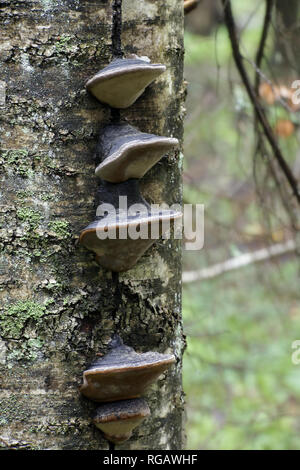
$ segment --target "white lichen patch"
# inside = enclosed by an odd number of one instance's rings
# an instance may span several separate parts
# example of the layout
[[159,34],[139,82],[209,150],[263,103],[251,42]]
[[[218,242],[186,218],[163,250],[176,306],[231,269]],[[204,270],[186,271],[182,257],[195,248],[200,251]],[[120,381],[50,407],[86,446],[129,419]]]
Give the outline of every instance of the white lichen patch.
[[159,443],[162,449],[168,450],[169,447],[167,446],[168,442],[168,438],[169,436],[165,434],[162,433],[160,439]]
[[9,40],[6,41],[2,40],[0,44],[0,54],[1,60],[2,60],[8,57],[10,54],[13,48],[13,45],[11,41]]
[[122,15],[123,21],[136,21],[136,18],[143,19],[141,18],[153,19],[159,14],[157,2],[142,2],[139,0],[123,0],[122,5]]
[[184,154],[181,152],[180,152],[178,160],[178,167],[181,171],[183,168],[184,158]]
[[167,70],[163,77],[165,81],[166,85],[166,88],[170,96],[171,95],[173,94],[173,78],[170,72]]
[[7,350],[6,345],[4,341],[0,340],[0,364],[5,364],[6,360],[6,354]]
[[32,73],[34,70],[34,68],[30,65],[29,60],[28,54],[24,53],[22,53],[21,56],[21,66],[25,72]]
[[172,413],[173,409],[174,406],[172,401],[166,400],[165,399],[163,404],[159,409],[159,414],[160,418],[164,418],[168,416],[168,415]]
[[52,9],[54,7],[60,4],[59,3],[57,0],[40,0],[41,5],[44,9],[44,10],[48,11]]
[[45,395],[49,392],[44,389],[35,389],[30,391],[30,395],[35,396],[40,396]]
[[178,324],[176,330],[174,334],[174,339],[172,343],[173,348],[173,353],[175,356],[176,357],[180,358],[185,347],[184,338],[183,340],[182,333],[182,328],[181,324]]
[[6,102],[6,82],[4,81],[0,81],[0,107],[4,107]]
[[162,280],[163,286],[167,286],[169,280],[173,277],[173,273],[169,269],[168,265],[158,253],[156,253],[147,259],[147,264],[145,267],[145,259],[142,260],[135,266],[130,270],[125,273],[120,273],[120,280],[139,280],[156,279],[160,278]]

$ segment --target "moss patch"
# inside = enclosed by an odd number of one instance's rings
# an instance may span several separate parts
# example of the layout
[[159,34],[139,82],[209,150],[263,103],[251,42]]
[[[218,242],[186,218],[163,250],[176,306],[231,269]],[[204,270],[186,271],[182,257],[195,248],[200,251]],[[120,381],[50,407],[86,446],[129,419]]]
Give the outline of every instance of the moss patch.
[[48,225],[49,230],[54,232],[59,238],[67,238],[72,235],[71,234],[69,231],[69,222],[60,220],[61,221],[58,221],[50,222]]
[[33,301],[25,300],[27,301],[18,301],[17,303],[10,305],[3,315],[1,321],[0,331],[2,337],[7,338],[19,339],[21,336],[24,328],[29,321],[33,321],[39,324],[41,319],[45,312],[45,306],[40,304]]
[[68,52],[69,48],[71,44],[70,43],[72,39],[72,36],[68,35],[61,35],[55,45],[56,50],[58,54]]
[[28,224],[30,229],[35,229],[39,225],[41,218],[41,216],[39,212],[32,210],[34,209],[27,208],[23,207],[25,208],[20,208],[17,212],[17,216],[19,220]]
[[3,153],[0,159],[0,162],[6,169],[11,168],[14,172],[14,173],[19,175],[23,177],[28,177],[33,173],[31,167],[31,162],[29,158],[29,152],[25,149],[19,149],[15,150],[9,150]]

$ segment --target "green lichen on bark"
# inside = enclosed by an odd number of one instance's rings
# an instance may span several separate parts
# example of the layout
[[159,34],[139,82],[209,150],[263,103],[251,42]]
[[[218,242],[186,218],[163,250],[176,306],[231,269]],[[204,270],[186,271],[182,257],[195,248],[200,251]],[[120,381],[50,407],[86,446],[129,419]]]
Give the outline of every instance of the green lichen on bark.
[[9,338],[17,339],[21,337],[22,333],[24,327],[28,321],[34,321],[37,326],[40,322],[45,312],[45,307],[36,302],[29,300],[24,301],[19,301],[15,304],[11,305],[3,312],[3,316],[1,320],[0,331],[2,338],[10,337]]
[[3,153],[0,159],[0,163],[3,169],[8,170],[12,170],[16,174],[25,177],[32,175],[32,171],[31,164],[28,158],[28,151],[25,149],[18,150],[9,150]]
[[48,228],[55,233],[58,237],[63,239],[68,238],[72,235],[71,234],[69,230],[69,221],[59,220],[57,221],[50,222],[48,225]]
[[24,207],[17,210],[17,216],[20,221],[25,223],[26,225],[27,223],[28,228],[33,230],[34,229],[39,225],[41,218],[41,214],[33,209]]

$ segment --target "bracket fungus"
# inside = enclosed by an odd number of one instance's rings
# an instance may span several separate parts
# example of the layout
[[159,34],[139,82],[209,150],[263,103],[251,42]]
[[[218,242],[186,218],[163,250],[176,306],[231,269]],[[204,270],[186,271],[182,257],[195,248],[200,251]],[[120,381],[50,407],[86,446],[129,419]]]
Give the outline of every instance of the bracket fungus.
[[199,0],[184,0],[184,13],[187,14],[192,11],[198,6],[199,2]]
[[103,432],[106,439],[114,443],[120,443],[128,440],[131,436],[134,429],[146,418],[151,414],[147,402],[143,399],[137,398],[139,399],[132,399],[109,403],[103,405],[98,408],[97,409],[93,417],[93,422],[97,428]]
[[142,94],[147,86],[167,69],[163,64],[151,64],[150,62],[140,59],[115,59],[107,66],[101,70],[86,83],[87,90],[91,93],[101,102],[115,108],[125,109],[132,105]]
[[[176,220],[181,220],[183,214],[179,211],[169,210],[154,210],[141,196],[138,185],[138,180],[134,179],[119,184],[115,184],[102,181],[98,191],[98,197],[99,201],[97,213],[101,212],[92,223],[82,230],[78,241],[86,248],[95,253],[98,264],[106,268],[116,272],[126,271],[135,265],[138,260],[153,243],[170,230]],[[121,197],[126,198],[126,207],[122,207]]]
[[142,178],[148,170],[158,162],[163,156],[167,152],[178,145],[178,140],[174,138],[165,137],[141,132],[133,126],[126,124],[114,124],[104,127],[100,135],[96,153],[96,160],[101,162],[97,167],[95,171],[96,175],[104,180],[114,183],[120,183],[132,178]]
[[83,374],[83,384],[80,389],[81,393],[88,398],[96,402],[111,402],[130,399],[140,397],[151,384],[176,361],[173,354],[161,354],[156,352],[136,353],[133,348],[124,345],[121,339],[117,336],[111,342],[110,350],[105,356],[100,358],[93,362],[89,368]]

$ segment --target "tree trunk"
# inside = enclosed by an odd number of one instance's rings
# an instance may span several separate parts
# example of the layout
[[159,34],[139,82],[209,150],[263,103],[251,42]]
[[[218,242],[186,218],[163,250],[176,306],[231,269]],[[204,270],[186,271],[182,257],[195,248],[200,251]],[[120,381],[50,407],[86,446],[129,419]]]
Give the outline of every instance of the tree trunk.
[[[181,243],[177,240],[158,240],[131,271],[116,275],[98,266],[92,253],[79,246],[77,241],[80,230],[94,219],[97,184],[93,156],[100,127],[111,120],[111,110],[86,93],[84,86],[86,80],[110,61],[120,32],[112,23],[120,20],[119,0],[0,0],[1,28],[0,58],[1,62],[0,94],[2,147],[1,152],[1,241],[0,274],[1,286],[0,359],[0,444],[3,448],[54,449],[109,449],[108,443],[90,421],[90,416],[96,405],[81,396],[78,389],[82,381],[82,373],[97,353],[105,353],[112,334],[119,333],[124,342],[138,351],[174,352],[177,362],[146,395],[152,414],[119,449],[180,449],[182,445],[183,398],[181,384],[181,366],[184,343],[181,320]],[[181,138],[184,90],[182,84],[183,56],[183,3],[176,0],[122,0],[122,47],[126,57],[132,53],[166,64],[167,72],[146,90],[145,94],[129,109],[121,111],[121,116],[143,131]],[[164,158],[141,181],[142,193],[150,203],[181,203],[181,151],[174,151]]]
[[276,22],[275,51],[275,64],[277,67],[278,76],[284,79],[284,78],[290,81],[294,78],[299,78],[300,69],[299,50],[300,45],[299,24],[299,4],[298,0],[291,0],[287,3],[286,0],[276,0]]

